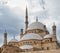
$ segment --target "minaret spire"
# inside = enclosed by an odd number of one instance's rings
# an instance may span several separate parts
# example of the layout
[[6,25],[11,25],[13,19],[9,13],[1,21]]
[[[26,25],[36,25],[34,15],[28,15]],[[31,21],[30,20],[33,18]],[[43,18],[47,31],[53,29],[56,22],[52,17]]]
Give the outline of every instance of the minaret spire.
[[27,5],[26,7],[26,14],[25,18],[26,20],[25,21],[26,29],[27,31],[28,25],[28,14]]
[[28,10],[26,5],[26,16],[28,16]]

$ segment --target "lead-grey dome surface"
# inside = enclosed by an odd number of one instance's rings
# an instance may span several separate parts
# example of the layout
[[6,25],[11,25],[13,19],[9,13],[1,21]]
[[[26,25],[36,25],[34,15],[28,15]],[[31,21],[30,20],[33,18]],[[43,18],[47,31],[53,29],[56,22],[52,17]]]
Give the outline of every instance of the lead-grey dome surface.
[[52,38],[52,35],[48,34],[49,35],[44,36],[44,38]]
[[25,35],[21,38],[20,42],[22,40],[24,40],[35,39],[42,40],[42,37],[40,35],[33,33],[29,33]]
[[34,22],[28,26],[27,30],[36,29],[44,29],[44,24],[43,24],[39,22]]

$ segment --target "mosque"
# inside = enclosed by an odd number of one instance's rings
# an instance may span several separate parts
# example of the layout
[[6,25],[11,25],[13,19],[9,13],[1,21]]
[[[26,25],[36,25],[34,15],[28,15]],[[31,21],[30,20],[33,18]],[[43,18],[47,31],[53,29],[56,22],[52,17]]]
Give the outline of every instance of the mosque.
[[[26,53],[24,52],[29,53],[29,52],[32,53],[37,53],[38,52],[39,53],[41,52],[40,51],[47,51],[60,49],[58,44],[57,41],[56,29],[56,25],[54,24],[53,23],[52,29],[52,33],[50,34],[45,24],[42,23],[38,21],[38,18],[35,19],[37,20],[29,25],[28,16],[28,10],[26,7],[26,12],[25,21],[25,25],[26,29],[24,33],[24,29],[21,29],[20,37],[20,41],[16,40],[19,38],[15,39],[15,37],[8,42],[7,41],[7,33],[5,30],[4,35],[4,43],[2,47],[0,48],[0,52],[3,53]],[[55,52],[49,52],[52,53],[57,53]],[[46,52],[42,52],[41,53],[44,53]],[[37,51],[37,52],[33,52],[36,51]],[[46,53],[50,53],[48,52],[47,52]],[[60,50],[59,51],[60,53]]]

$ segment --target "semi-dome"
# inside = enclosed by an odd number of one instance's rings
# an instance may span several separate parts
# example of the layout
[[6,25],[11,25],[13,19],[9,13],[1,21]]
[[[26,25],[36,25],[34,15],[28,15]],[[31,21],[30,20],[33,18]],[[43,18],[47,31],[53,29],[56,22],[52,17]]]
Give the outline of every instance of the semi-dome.
[[22,49],[32,49],[34,47],[31,45],[23,45],[19,47]]
[[21,38],[21,40],[25,40],[34,39],[42,40],[42,37],[40,35],[33,33],[29,33],[25,35]]
[[44,38],[52,38],[52,35],[48,34],[49,35],[44,36]]
[[36,29],[44,29],[44,24],[43,24],[39,22],[34,22],[28,26],[27,30]]

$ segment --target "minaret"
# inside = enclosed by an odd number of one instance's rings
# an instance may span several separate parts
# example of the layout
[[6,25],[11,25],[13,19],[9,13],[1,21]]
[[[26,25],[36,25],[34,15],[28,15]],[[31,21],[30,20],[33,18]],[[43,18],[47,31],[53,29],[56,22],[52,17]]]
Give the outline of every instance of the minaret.
[[21,29],[20,39],[21,38],[23,37],[23,29]]
[[52,27],[53,35],[56,36],[56,27],[55,22]]
[[4,45],[7,45],[7,33],[5,29],[4,36]]
[[28,11],[26,6],[26,14],[25,18],[26,20],[25,21],[26,29],[27,31],[28,25]]
[[52,33],[53,37],[52,35],[52,40],[53,46],[52,44],[52,49],[56,49],[59,48],[59,47],[57,43],[56,31],[56,27],[55,22],[52,27],[52,29],[53,35]]
[[52,31],[53,35],[52,33],[53,37],[52,41],[57,41],[56,36],[56,27],[55,22],[52,27]]

